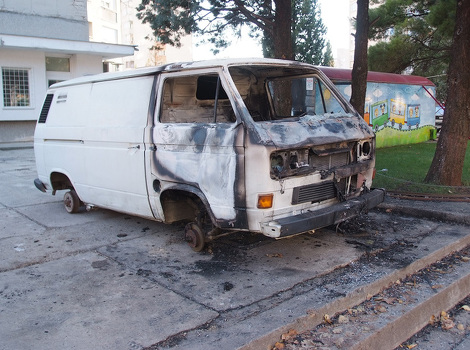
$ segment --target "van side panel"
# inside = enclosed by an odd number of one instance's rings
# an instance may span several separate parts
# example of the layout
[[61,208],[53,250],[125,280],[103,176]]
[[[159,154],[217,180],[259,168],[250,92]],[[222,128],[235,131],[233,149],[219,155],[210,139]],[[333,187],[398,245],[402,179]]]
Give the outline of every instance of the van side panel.
[[48,93],[53,94],[52,102],[45,122],[36,124],[34,145],[38,175],[39,179],[50,189],[52,189],[51,178],[51,173],[56,172],[61,173],[70,178],[80,177],[85,165],[81,150],[83,145],[82,140],[88,112],[88,105],[83,101],[88,101],[90,97],[91,84],[83,84],[85,85],[71,86],[65,88],[48,90]]
[[150,95],[154,76],[146,76],[118,80],[98,82],[64,87],[55,93],[48,119],[45,124],[42,132],[38,132],[37,137],[43,138],[43,150],[46,161],[46,173],[61,172],[68,176],[81,200],[89,204],[146,217],[154,218],[149,207],[145,176],[144,148],[143,137],[146,125]]
[[83,195],[82,200],[104,207],[124,212],[128,212],[142,216],[153,217],[149,205],[145,177],[143,132],[147,122],[148,103],[150,96],[153,80],[153,76],[148,76],[93,84],[89,106],[88,120],[83,141],[86,170],[82,179],[77,185],[77,192]]

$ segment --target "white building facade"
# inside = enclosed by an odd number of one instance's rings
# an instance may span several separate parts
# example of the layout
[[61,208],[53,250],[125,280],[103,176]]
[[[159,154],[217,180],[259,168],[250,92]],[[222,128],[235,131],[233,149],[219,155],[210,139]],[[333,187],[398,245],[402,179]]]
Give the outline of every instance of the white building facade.
[[128,69],[160,65],[170,63],[193,60],[193,35],[188,35],[181,38],[181,47],[174,47],[170,45],[163,45],[157,42],[148,23],[143,24],[136,16],[137,14],[136,8],[141,2],[141,0],[121,0],[122,26],[123,44],[133,45],[137,45],[138,51],[131,57],[124,57],[123,60],[124,69]]
[[106,61],[105,68],[110,71],[125,70],[159,65],[181,61],[193,61],[192,40],[192,35],[183,36],[181,43],[181,47],[173,47],[169,45],[162,45],[156,40],[148,23],[143,24],[137,17],[137,8],[142,0],[88,0],[89,41],[104,42],[117,44],[134,45],[139,49],[133,54],[135,55]]
[[41,110],[47,88],[53,83],[81,76],[103,72],[103,60],[133,55],[134,47],[130,45],[120,45],[116,43],[89,42],[89,26],[87,18],[87,0],[0,0],[0,90],[0,143],[25,142],[32,140],[36,122]]

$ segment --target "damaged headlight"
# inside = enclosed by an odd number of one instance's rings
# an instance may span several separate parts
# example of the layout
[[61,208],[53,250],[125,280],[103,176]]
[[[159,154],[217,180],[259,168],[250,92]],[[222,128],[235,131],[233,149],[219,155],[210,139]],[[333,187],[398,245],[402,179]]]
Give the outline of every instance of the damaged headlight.
[[358,161],[361,161],[366,160],[371,158],[372,152],[372,147],[373,149],[372,142],[369,140],[364,140],[357,143],[357,149]]
[[284,158],[279,154],[272,154],[271,157],[271,169],[273,174],[278,175],[284,170]]
[[270,158],[271,166],[271,178],[280,178],[288,176],[304,174],[306,171],[310,171],[309,160],[309,149],[296,149],[298,150],[293,150],[277,152],[272,153]]

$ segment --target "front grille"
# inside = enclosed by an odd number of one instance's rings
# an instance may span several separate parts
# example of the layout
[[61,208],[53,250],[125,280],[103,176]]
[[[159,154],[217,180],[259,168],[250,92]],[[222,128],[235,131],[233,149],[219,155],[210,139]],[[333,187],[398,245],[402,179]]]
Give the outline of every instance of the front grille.
[[297,204],[309,202],[313,203],[318,202],[336,197],[336,190],[333,182],[324,182],[324,183],[295,187],[293,191],[292,204]]
[[348,164],[348,153],[342,152],[344,153],[329,154],[320,156],[315,154],[311,154],[309,161],[311,167],[318,171],[327,170],[337,167],[343,166]]

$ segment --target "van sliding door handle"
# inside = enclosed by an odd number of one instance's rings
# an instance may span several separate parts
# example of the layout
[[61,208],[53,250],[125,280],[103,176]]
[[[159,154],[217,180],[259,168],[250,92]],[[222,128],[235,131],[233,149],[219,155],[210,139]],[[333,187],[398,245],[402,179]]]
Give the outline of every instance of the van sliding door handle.
[[131,149],[140,149],[140,145],[135,145],[137,146],[128,147],[129,151]]

